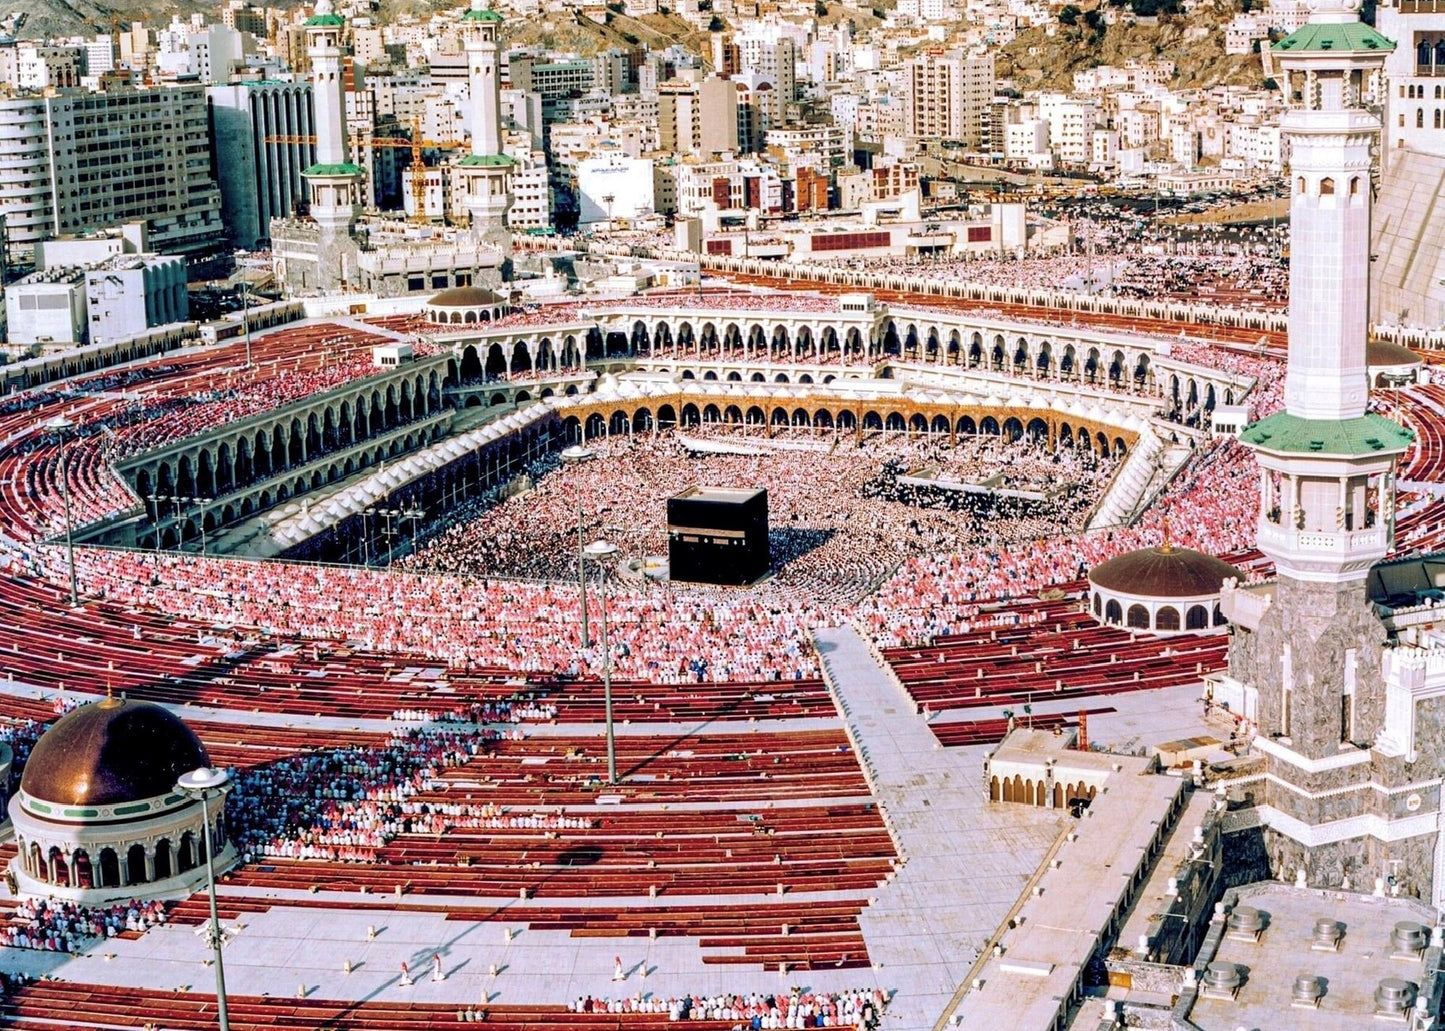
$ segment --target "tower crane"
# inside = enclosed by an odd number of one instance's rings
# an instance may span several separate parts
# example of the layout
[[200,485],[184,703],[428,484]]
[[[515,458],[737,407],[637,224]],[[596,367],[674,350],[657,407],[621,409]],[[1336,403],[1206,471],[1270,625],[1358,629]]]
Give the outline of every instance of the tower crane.
[[[429,221],[425,214],[426,182],[425,175],[427,168],[422,158],[423,149],[452,150],[463,145],[459,142],[433,141],[422,137],[420,119],[416,117],[413,121],[411,138],[399,137],[374,137],[366,141],[365,146],[386,149],[409,149],[412,155],[411,170],[411,189],[414,205],[412,220],[419,222]],[[264,142],[297,145],[315,145],[316,139],[315,135],[272,135],[264,138]]]

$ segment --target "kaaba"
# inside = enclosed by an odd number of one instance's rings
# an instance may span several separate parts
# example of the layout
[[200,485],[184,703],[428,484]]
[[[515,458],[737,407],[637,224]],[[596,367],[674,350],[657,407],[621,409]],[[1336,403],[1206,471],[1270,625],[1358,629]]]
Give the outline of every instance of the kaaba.
[[767,490],[691,487],[667,501],[667,526],[669,538],[669,575],[672,580],[729,585],[749,584],[760,579],[770,570]]

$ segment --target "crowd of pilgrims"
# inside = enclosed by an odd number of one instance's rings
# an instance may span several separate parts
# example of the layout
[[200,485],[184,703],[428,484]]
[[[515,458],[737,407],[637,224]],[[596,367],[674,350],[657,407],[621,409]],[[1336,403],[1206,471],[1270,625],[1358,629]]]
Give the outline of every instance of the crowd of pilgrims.
[[667,1013],[671,1021],[698,1020],[733,1020],[750,1029],[796,1029],[818,1027],[852,1027],[871,1030],[877,1026],[888,1001],[887,994],[877,989],[860,989],[832,992],[810,991],[794,986],[788,994],[754,993],[743,995],[682,996],[667,998],[639,996],[618,1000],[587,996],[578,998],[570,1008],[577,1013]]
[[[606,536],[628,557],[666,555],[665,500],[692,485],[764,487],[768,492],[773,592],[820,603],[851,604],[906,558],[992,541],[1009,544],[1078,530],[1084,510],[1097,499],[1116,463],[1080,448],[1049,451],[1044,444],[1009,443],[999,436],[960,437],[951,447],[944,438],[874,434],[860,447],[851,434],[817,437],[809,430],[751,439],[725,431],[688,430],[686,434],[627,435],[591,442],[596,458],[583,464],[561,465],[555,455],[540,460],[527,472],[532,488],[504,498],[486,498],[448,516],[448,523],[401,563],[402,567],[468,575],[576,581],[579,511],[585,539]],[[944,481],[991,484],[1011,490],[1043,492],[1062,482],[1072,486],[1041,501],[1025,503],[985,494],[937,491],[933,497],[896,486],[898,473],[921,469]],[[705,449],[712,445],[741,447],[752,454],[715,453]]]
[[[339,748],[297,754],[278,761],[237,771],[230,812],[232,838],[245,861],[260,858],[314,859],[345,862],[373,862],[378,851],[399,834],[440,831],[438,807],[411,800],[435,782],[443,770],[464,765],[502,735],[495,729],[434,726],[395,729],[384,746]],[[508,819],[489,807],[450,805],[445,821],[452,826],[491,818]]]
[[54,899],[22,899],[0,922],[0,946],[27,949],[70,953],[78,951],[93,939],[113,937],[123,932],[142,932],[152,926],[166,922],[166,904],[160,901],[132,901],[108,905],[90,906]]

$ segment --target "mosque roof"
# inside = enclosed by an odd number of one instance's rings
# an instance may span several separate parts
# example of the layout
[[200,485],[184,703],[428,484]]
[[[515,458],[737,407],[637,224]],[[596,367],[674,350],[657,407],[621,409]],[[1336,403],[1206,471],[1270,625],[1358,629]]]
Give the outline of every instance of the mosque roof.
[[176,715],[154,703],[110,698],[75,709],[58,720],[42,735],[32,751],[22,775],[21,790],[35,800],[68,806],[116,805],[172,793],[180,775],[211,764],[205,749],[193,731]]
[[1192,549],[1166,545],[1140,549],[1122,554],[1093,567],[1087,577],[1096,587],[1129,596],[1144,598],[1193,598],[1218,594],[1225,580],[1233,578],[1243,580],[1243,574],[1238,568],[1213,556]]
[[1395,43],[1362,22],[1309,22],[1272,46],[1272,52],[1287,54],[1311,52],[1336,52],[1340,53],[1356,51],[1389,53],[1395,49]]
[[318,27],[341,26],[345,25],[345,19],[341,16],[333,13],[315,14],[304,23],[306,27]]
[[485,166],[504,167],[518,164],[513,158],[505,155],[478,155],[472,154],[463,158],[457,163],[462,166]]
[[315,164],[303,170],[302,175],[309,177],[346,176],[357,175],[364,175],[365,171],[362,167],[350,162],[327,164]]
[[1366,354],[1366,366],[1373,369],[1382,368],[1412,367],[1423,364],[1423,358],[1407,347],[1387,341],[1372,340],[1367,343]]
[[1394,453],[1404,451],[1415,438],[1413,431],[1373,412],[1350,420],[1311,420],[1280,411],[1246,427],[1239,436],[1243,443],[1271,452],[1313,454],[1337,456],[1364,456],[1374,453]]
[[496,11],[491,9],[483,9],[471,8],[462,17],[462,21],[475,22],[490,22],[499,23],[503,21],[502,15]]
[[432,306],[445,307],[467,307],[488,306],[506,302],[505,298],[488,288],[476,286],[466,286],[446,289],[431,297],[427,304]]

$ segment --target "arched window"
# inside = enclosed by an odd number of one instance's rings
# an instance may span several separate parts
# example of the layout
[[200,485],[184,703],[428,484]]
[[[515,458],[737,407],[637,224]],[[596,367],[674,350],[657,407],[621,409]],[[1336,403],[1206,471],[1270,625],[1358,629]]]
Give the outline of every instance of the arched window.
[[1200,630],[1207,629],[1209,624],[1209,611],[1202,605],[1194,605],[1189,608],[1186,615],[1185,626],[1187,630]]
[[1431,47],[1428,41],[1422,39],[1417,46],[1417,64],[1427,66],[1431,64]]
[[1116,600],[1111,599],[1107,603],[1105,609],[1105,622],[1116,625],[1122,622],[1123,611],[1120,603]]
[[1297,194],[1302,195],[1306,193],[1307,189],[1307,184],[1304,176],[1297,177],[1296,192]]
[[1333,196],[1335,192],[1335,184],[1333,179],[1329,177],[1325,177],[1320,182],[1320,187],[1319,191],[1321,196]]
[[1145,606],[1136,603],[1130,606],[1127,613],[1127,624],[1130,628],[1143,629],[1149,629],[1149,614]]
[[1351,178],[1349,188],[1349,195],[1352,199],[1360,196],[1360,188],[1361,182],[1360,177],[1356,176]]
[[1178,631],[1180,627],[1180,618],[1178,610],[1171,606],[1163,606],[1157,612],[1155,618],[1155,629],[1162,631]]
[[1424,128],[1424,112],[1423,108],[1417,109],[1416,128]]

